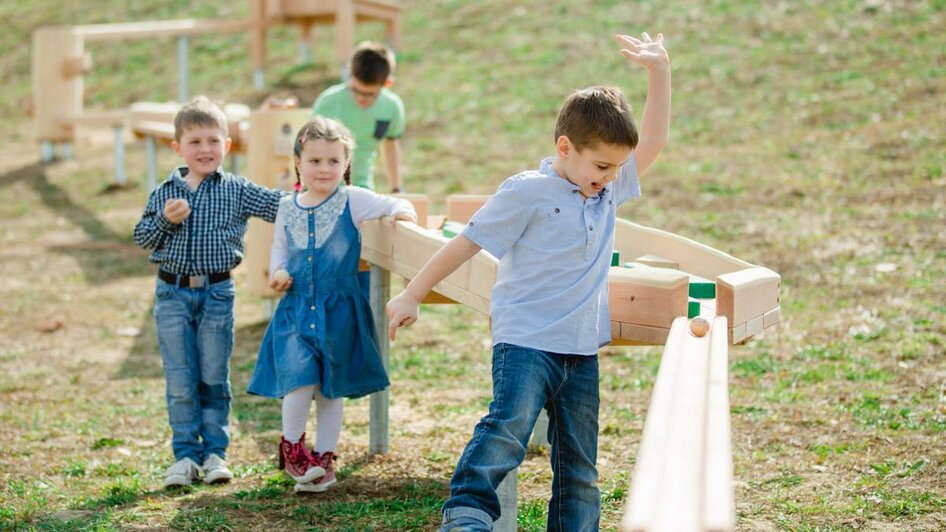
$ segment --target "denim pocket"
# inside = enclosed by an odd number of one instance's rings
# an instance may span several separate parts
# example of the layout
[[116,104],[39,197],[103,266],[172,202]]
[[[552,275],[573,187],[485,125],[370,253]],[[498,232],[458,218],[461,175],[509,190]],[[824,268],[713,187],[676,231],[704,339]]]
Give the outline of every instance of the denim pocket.
[[231,283],[220,283],[219,288],[213,285],[210,286],[209,294],[213,299],[221,301],[232,301],[235,297],[235,289]]

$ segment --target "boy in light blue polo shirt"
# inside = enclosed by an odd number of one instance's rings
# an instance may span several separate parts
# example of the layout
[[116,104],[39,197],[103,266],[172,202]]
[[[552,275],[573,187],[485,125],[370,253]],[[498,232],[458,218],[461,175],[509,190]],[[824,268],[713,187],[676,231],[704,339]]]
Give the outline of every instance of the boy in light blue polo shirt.
[[538,414],[544,407],[548,412],[553,482],[548,511],[548,530],[575,531],[597,530],[600,513],[600,493],[595,485],[598,420],[598,348],[611,341],[607,278],[613,246],[616,210],[623,202],[640,195],[638,179],[652,164],[668,139],[670,104],[670,68],[662,34],[653,39],[645,32],[640,39],[625,35],[617,36],[624,56],[648,70],[648,93],[639,137],[626,101],[619,88],[591,87],[575,92],[563,104],[556,123],[554,156],[543,161],[539,168],[509,178],[474,216],[463,232],[438,251],[400,294],[388,303],[389,335],[393,341],[397,327],[411,325],[418,317],[419,303],[434,286],[483,248],[500,259],[491,304],[493,347],[493,400],[460,458],[443,511],[442,532],[490,530],[501,511],[495,489],[509,472],[521,463]]

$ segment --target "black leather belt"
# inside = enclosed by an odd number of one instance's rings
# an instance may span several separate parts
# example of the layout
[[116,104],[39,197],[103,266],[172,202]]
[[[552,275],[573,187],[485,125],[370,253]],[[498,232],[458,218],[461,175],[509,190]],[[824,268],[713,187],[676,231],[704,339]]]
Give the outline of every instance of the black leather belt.
[[174,285],[180,288],[200,288],[206,285],[210,285],[227,280],[231,278],[230,272],[214,273],[204,276],[192,276],[176,274],[164,271],[159,269],[158,274],[158,278],[166,282]]

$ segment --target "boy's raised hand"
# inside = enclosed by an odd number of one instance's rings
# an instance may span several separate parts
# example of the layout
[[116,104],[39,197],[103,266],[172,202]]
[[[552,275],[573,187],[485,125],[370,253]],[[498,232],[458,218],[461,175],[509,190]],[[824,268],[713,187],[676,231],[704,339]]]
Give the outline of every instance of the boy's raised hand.
[[389,322],[388,330],[389,334],[389,339],[393,341],[396,339],[396,331],[399,327],[408,326],[417,321],[419,312],[419,302],[405,290],[400,294],[389,301],[386,306],[386,312]]
[[647,32],[643,32],[640,39],[634,37],[629,35],[618,35],[614,37],[626,48],[621,50],[621,53],[630,60],[649,69],[656,67],[666,67],[669,63],[669,58],[666,50],[663,46],[663,33],[658,33],[655,41]]
[[170,222],[174,224],[179,224],[189,216],[191,212],[191,209],[187,200],[176,198],[170,198],[165,204],[163,211],[165,218]]

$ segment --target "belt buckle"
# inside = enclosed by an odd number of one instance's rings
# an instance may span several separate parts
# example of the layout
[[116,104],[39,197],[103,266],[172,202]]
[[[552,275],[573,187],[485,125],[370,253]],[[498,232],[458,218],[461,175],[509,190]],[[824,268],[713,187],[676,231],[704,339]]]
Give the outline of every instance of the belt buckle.
[[201,288],[205,286],[206,280],[206,276],[188,276],[188,288]]

